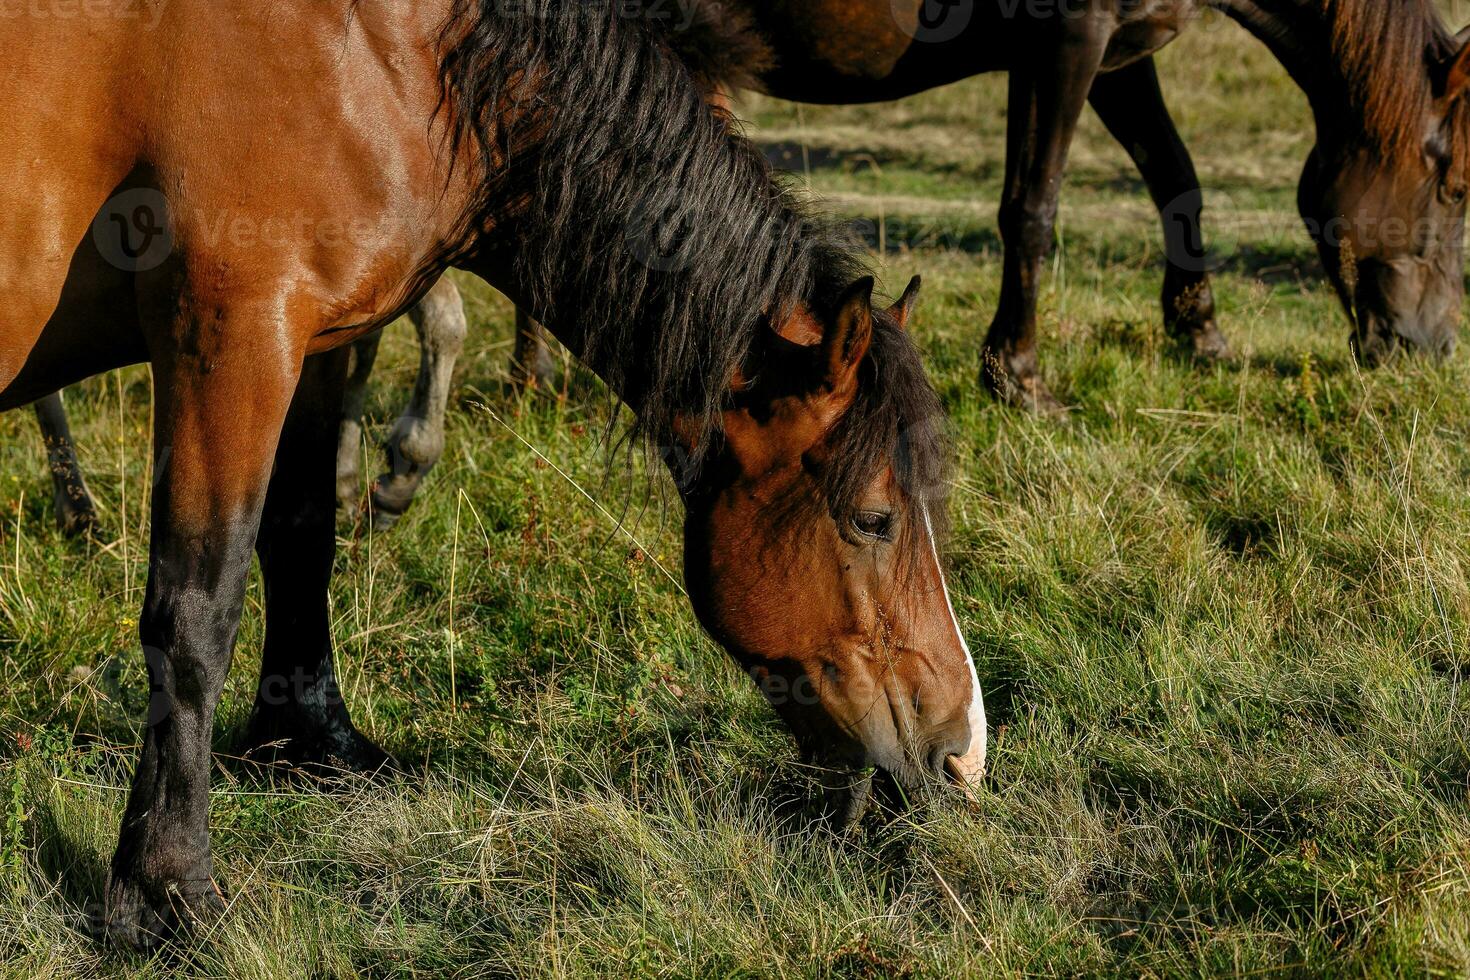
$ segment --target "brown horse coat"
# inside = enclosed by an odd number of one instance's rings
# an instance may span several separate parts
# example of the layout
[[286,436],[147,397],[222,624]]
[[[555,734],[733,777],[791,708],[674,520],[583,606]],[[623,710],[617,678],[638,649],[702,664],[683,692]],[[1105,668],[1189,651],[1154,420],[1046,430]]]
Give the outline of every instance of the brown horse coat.
[[759,152],[731,130],[656,33],[591,3],[527,0],[511,12],[492,0],[301,0],[263,5],[237,0],[172,0],[150,24],[106,4],[65,19],[39,9],[0,22],[0,41],[12,57],[0,68],[0,274],[10,302],[0,316],[0,408],[20,405],[94,372],[142,360],[154,367],[157,468],[148,584],[139,628],[153,697],[107,891],[104,925],[120,941],[144,947],[222,906],[209,848],[208,791],[213,720],[235,639],[253,547],[264,571],[267,627],[261,677],[246,740],[300,767],[374,770],[390,760],[354,728],[335,679],[327,595],[334,543],[334,463],[348,343],[400,316],[453,264],[476,272],[536,313],[636,411],[635,436],[667,455],[686,506],[686,572],[696,613],[759,682],[807,755],[847,769],[875,764],[912,789],[946,771],[965,782],[984,770],[984,715],[975,671],[946,597],[935,544],[945,499],[938,403],[903,328],[912,303],[877,312],[854,250],[773,179]]

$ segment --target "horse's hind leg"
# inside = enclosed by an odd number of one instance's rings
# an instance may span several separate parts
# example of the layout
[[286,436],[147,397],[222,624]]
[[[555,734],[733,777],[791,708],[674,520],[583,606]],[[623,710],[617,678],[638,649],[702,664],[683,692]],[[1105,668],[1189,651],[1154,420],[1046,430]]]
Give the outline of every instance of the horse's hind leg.
[[549,390],[555,388],[558,380],[558,365],[550,350],[544,330],[529,314],[517,308],[515,344],[510,366],[512,381],[525,387],[542,387]]
[[363,433],[363,419],[369,381],[378,353],[383,333],[379,330],[366,335],[350,346],[350,366],[340,412],[341,420],[338,439],[336,471],[337,497],[340,505],[351,511],[356,509],[361,499],[361,464]]
[[246,750],[268,750],[260,757],[313,771],[341,768],[357,771],[374,771],[389,761],[387,754],[358,733],[350,719],[335,676],[328,597],[335,547],[334,469],[331,452],[338,438],[337,424],[350,352],[345,349],[309,358],[283,430],[256,546],[264,576],[266,631],[259,686],[245,741]]
[[77,458],[61,393],[57,392],[37,402],[35,408],[47,453],[49,469],[52,477],[54,510],[58,527],[69,537],[95,533],[98,526],[96,508],[86,486]]
[[390,528],[408,510],[425,477],[443,454],[445,416],[454,367],[465,342],[467,323],[461,296],[449,277],[442,278],[409,315],[420,337],[421,363],[410,405],[396,423],[385,444],[389,471],[376,479],[372,493],[373,522],[379,530]]
[[1107,128],[1133,158],[1161,215],[1166,249],[1167,268],[1163,290],[1164,320],[1168,330],[1202,360],[1215,360],[1228,355],[1228,342],[1218,328],[1201,227],[1202,191],[1192,160],[1175,127],[1160,88],[1154,61],[1151,57],[1095,79],[1090,101]]
[[233,312],[207,324],[220,339],[205,355],[187,345],[201,328],[180,323],[170,335],[155,337],[156,444],[169,452],[159,465],[153,505],[150,571],[139,629],[152,691],[146,727],[106,891],[104,921],[110,936],[136,948],[150,948],[170,933],[220,909],[224,900],[213,880],[208,821],[213,718],[230,662],[274,453],[301,363],[288,334],[259,329],[272,315],[253,309],[238,329]]

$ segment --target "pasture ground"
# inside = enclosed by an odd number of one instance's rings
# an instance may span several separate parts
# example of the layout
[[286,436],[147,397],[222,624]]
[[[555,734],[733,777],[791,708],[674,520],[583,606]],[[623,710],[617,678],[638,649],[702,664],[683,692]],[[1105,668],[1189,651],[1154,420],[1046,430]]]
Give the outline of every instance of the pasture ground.
[[[1089,115],[1077,145],[1044,299],[1044,373],[1073,413],[1065,424],[996,407],[976,389],[977,347],[996,302],[1000,264],[993,216],[1002,172],[1004,78],[981,79],[895,105],[830,110],[748,101],[755,136],[790,156],[841,212],[882,222],[888,291],[922,270],[927,286],[916,332],[950,413],[959,456],[950,557],[955,604],[989,698],[993,763],[976,810],[943,804],[838,840],[784,823],[770,801],[808,788],[786,736],[751,686],[698,630],[680,595],[677,521],[620,468],[603,478],[603,399],[583,380],[567,396],[510,397],[503,386],[512,310],[497,294],[468,284],[473,324],[444,459],[412,514],[390,535],[373,537],[344,519],[333,605],[342,681],[361,727],[424,773],[400,786],[319,795],[242,780],[225,756],[250,704],[262,631],[259,581],[254,582],[219,723],[212,833],[231,914],[208,934],[146,962],[103,952],[84,933],[100,895],[146,699],[135,621],[145,577],[149,374],[138,368],[86,384],[70,398],[85,463],[110,533],[103,547],[63,541],[52,528],[41,446],[27,412],[0,421],[0,972],[15,977],[913,976],[1295,974],[1383,976],[1470,973],[1470,558],[1470,366],[1464,353],[1439,366],[1408,360],[1366,376],[1349,359],[1345,324],[1293,212],[1294,181],[1310,144],[1306,104],[1263,49],[1230,24],[1214,21],[1164,53],[1165,84],[1203,177],[1223,267],[1215,283],[1235,362],[1203,369],[1176,358],[1160,329],[1160,233],[1132,167]],[[394,328],[370,403],[379,436],[400,408],[416,362],[410,330]]]

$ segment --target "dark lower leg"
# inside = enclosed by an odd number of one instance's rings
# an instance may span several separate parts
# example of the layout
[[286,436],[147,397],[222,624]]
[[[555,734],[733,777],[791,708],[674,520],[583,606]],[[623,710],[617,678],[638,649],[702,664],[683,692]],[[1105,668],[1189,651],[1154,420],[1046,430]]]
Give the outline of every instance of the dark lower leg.
[[104,922],[108,933],[123,943],[143,949],[219,910],[223,900],[213,881],[208,822],[213,718],[230,662],[275,442],[295,380],[296,367],[287,356],[266,346],[256,351],[232,350],[205,369],[188,356],[157,361],[157,444],[165,453],[154,494],[149,580],[139,627],[152,691],[146,728],[106,892]]
[[213,719],[233,646],[248,563],[251,515],[248,508],[210,537],[155,531],[150,579],[140,625],[151,692],[147,725],[107,885],[105,920],[110,936],[129,947],[147,949],[181,928],[189,928],[217,914],[224,902],[213,878],[208,826],[208,797]]
[[1006,179],[999,224],[1005,248],[1001,298],[982,353],[981,382],[1000,398],[1018,407],[1045,413],[1062,409],[1041,379],[1037,366],[1036,321],[1042,262],[1052,245],[1058,200],[1071,140],[1101,57],[1101,44],[1091,42],[1039,51],[1033,67],[1011,72]]
[[309,358],[282,433],[256,545],[263,571],[266,609],[266,632],[259,686],[244,745],[255,759],[288,763],[309,769],[377,770],[390,760],[384,752],[356,731],[343,700],[335,673],[328,601],[335,544],[332,450],[347,369],[348,352],[344,350]]
[[1202,192],[1191,158],[1178,133],[1163,98],[1153,60],[1149,58],[1096,79],[1090,101],[1104,123],[1134,160],[1161,215],[1167,264],[1162,300],[1165,324],[1170,333],[1185,343],[1196,356],[1213,360],[1228,354],[1228,343],[1215,322],[1215,308],[1201,226]]
[[52,477],[54,510],[58,527],[69,537],[93,533],[98,525],[96,509],[88,491],[78,462],[61,393],[58,392],[36,403],[35,409],[47,452],[49,469]]

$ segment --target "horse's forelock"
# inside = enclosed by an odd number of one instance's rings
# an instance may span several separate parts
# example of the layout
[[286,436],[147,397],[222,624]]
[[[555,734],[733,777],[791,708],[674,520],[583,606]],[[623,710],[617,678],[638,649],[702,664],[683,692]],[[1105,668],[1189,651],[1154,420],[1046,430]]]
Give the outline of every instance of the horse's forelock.
[[[925,372],[920,353],[906,332],[881,316],[875,319],[872,348],[862,368],[862,377],[853,403],[828,436],[829,464],[823,475],[825,495],[837,519],[846,519],[858,508],[860,496],[884,470],[891,468],[899,493],[916,516],[921,510],[930,514],[928,530],[938,542],[947,536],[950,448],[942,405]],[[931,543],[911,533],[904,540],[913,557],[923,557]]]

